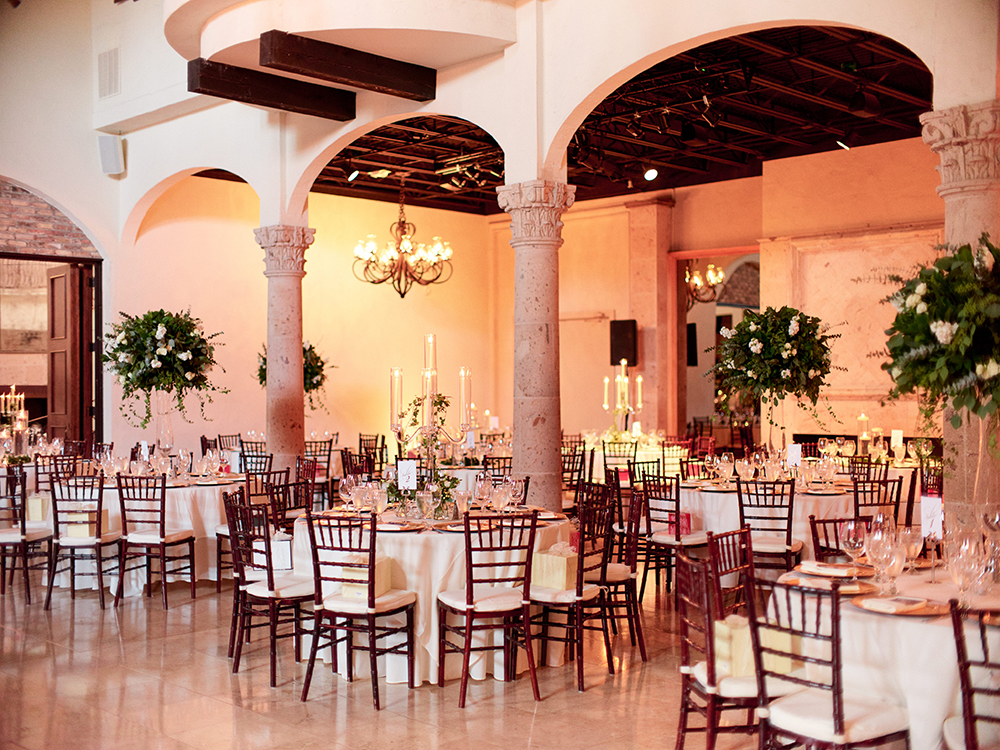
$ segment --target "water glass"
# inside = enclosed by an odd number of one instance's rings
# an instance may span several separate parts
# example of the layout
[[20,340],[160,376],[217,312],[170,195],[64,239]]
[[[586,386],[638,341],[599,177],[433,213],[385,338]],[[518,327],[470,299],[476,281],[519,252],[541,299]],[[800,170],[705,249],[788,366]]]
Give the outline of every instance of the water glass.
[[[840,541],[841,547],[851,559],[853,564],[857,566],[857,560],[865,551],[867,531],[864,521],[857,519],[847,519],[840,525]],[[857,570],[855,569],[852,581],[857,582]]]
[[853,440],[846,440],[843,445],[841,449],[841,454],[847,457],[851,457],[855,455],[857,448],[856,442]]
[[898,530],[899,541],[903,544],[909,573],[916,573],[915,560],[922,550],[923,544],[923,537],[919,528],[905,527]]
[[464,516],[468,511],[471,504],[472,492],[467,490],[461,490],[454,493],[456,507],[460,516]]

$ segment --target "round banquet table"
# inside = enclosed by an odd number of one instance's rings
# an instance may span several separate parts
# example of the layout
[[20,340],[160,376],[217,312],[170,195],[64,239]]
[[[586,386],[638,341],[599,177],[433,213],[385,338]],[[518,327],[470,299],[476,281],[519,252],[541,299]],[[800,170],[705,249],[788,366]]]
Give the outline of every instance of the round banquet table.
[[[388,532],[379,530],[377,541],[377,552],[391,559],[392,588],[416,591],[415,626],[415,679],[417,684],[437,681],[438,653],[438,621],[437,598],[439,592],[464,588],[466,580],[464,534],[459,532],[431,531],[409,532]],[[312,576],[312,554],[304,518],[299,518],[294,526],[293,566],[296,573]],[[569,542],[572,525],[561,520],[540,525],[536,532],[535,550],[544,550],[561,541]],[[502,653],[481,652],[473,654],[469,675],[478,680],[484,679],[489,672],[502,678]],[[379,659],[379,672],[389,683],[405,683],[407,679],[405,655],[390,654]],[[461,659],[453,656],[446,660],[446,680],[461,677]],[[355,675],[370,676],[369,659],[361,652],[354,662]],[[548,662],[554,665],[562,661],[562,644],[552,643],[549,648]],[[346,656],[342,651],[338,662],[343,673]],[[303,654],[309,653],[304,643]],[[323,658],[329,658],[328,649]]]
[[[845,693],[893,701],[905,707],[909,713],[911,750],[937,750],[943,746],[942,725],[949,716],[961,716],[961,694],[954,634],[949,615],[933,617],[881,614],[861,609],[850,603],[852,597],[845,595],[841,601],[841,632],[844,687]],[[958,597],[958,590],[942,566],[936,572],[938,584],[930,585],[930,571],[901,575],[897,580],[898,594],[947,603],[949,599]],[[1000,608],[1000,595],[972,596],[972,606],[984,608]],[[977,640],[979,635],[968,625],[967,638]]]
[[[240,485],[237,481],[221,480],[209,485],[167,486],[165,506],[167,528],[192,528],[195,536],[195,567],[197,580],[208,579],[215,580],[218,574],[215,538],[215,527],[226,522],[222,493],[233,491]],[[109,530],[121,530],[120,504],[117,489],[114,485],[105,485],[102,507],[108,511]],[[138,570],[127,575],[124,596],[140,596],[146,575]],[[77,579],[77,585],[96,587],[96,578],[82,577]],[[117,584],[117,576],[105,576],[112,594]],[[56,585],[68,587],[68,577],[61,575],[56,578]],[[49,505],[47,518],[48,525],[52,524],[51,509]],[[45,497],[49,493],[38,493]]]

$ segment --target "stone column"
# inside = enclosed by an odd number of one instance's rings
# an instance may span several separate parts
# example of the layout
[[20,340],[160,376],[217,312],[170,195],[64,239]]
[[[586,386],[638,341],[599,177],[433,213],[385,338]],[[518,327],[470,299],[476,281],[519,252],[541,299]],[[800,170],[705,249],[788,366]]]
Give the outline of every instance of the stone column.
[[[926,113],[920,117],[923,127],[923,139],[940,158],[941,186],[936,190],[945,202],[945,241],[952,246],[976,243],[984,231],[989,233],[993,243],[1000,242],[1000,101],[993,101]],[[977,416],[969,419],[957,430],[949,425],[950,412],[946,415],[944,432],[946,456],[954,459],[955,467],[946,470],[944,499],[946,510],[971,522],[977,521],[983,505],[1000,506],[1000,462],[988,449],[990,432],[999,437],[996,418],[981,425]]]
[[304,401],[302,345],[302,280],[304,276],[305,250],[313,242],[315,230],[311,228],[286,225],[275,225],[255,229],[256,242],[265,250],[265,275],[268,279],[266,418],[267,447],[274,456],[274,469],[290,468],[294,470],[296,457],[304,452]]
[[538,180],[497,187],[499,205],[511,216],[512,246],[515,251],[514,341],[514,473],[531,476],[531,502],[556,511],[561,510],[560,412],[558,250],[562,243],[560,215],[573,204],[575,188],[560,182]]

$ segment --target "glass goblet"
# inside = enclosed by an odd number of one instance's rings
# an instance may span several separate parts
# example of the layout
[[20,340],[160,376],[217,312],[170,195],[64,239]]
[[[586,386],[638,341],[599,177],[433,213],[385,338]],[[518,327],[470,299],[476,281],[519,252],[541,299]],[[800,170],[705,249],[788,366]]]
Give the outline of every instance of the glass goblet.
[[456,507],[461,518],[468,512],[471,502],[472,496],[472,492],[467,490],[461,490],[454,493]]
[[352,506],[353,496],[356,489],[357,483],[353,475],[345,474],[341,480],[339,486],[339,493],[340,497],[343,502],[346,509],[351,510]]
[[864,551],[867,533],[864,521],[857,519],[847,519],[840,525],[840,546],[847,553],[855,567],[852,582],[857,582],[857,561]]
[[512,506],[519,506],[525,498],[524,494],[525,490],[524,480],[514,480],[510,483],[509,490],[510,498]]
[[421,490],[416,493],[416,498],[418,510],[424,522],[425,528],[429,528],[429,524],[433,513],[433,493],[425,490]]
[[906,560],[908,565],[907,572],[911,574],[917,572],[915,562],[923,547],[923,537],[919,528],[905,527],[898,530],[899,541],[904,545]]
[[855,455],[857,448],[856,442],[853,440],[846,440],[843,445],[841,449],[843,455],[847,457],[851,457]]
[[492,491],[492,482],[489,476],[486,472],[480,472],[477,476],[475,488],[475,496],[482,507],[488,504]]
[[837,453],[843,456],[843,447],[845,443],[845,438],[841,437],[837,437],[835,440],[835,444],[837,448]]

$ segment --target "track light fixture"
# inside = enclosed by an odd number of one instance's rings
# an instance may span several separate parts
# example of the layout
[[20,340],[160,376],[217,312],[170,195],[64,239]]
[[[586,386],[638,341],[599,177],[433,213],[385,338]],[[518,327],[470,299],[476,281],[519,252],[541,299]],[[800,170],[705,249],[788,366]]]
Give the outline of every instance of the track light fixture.
[[851,113],[859,117],[868,118],[877,117],[882,114],[882,107],[878,98],[873,94],[863,90],[860,86],[850,101],[848,108]]
[[643,134],[643,130],[641,126],[641,119],[639,113],[633,115],[633,117],[625,127],[626,131],[634,138],[640,138]]
[[656,179],[658,175],[658,171],[656,167],[652,165],[645,165],[643,168],[643,175],[644,179],[648,182]]
[[345,170],[347,174],[347,178],[348,182],[352,182],[359,176],[360,170],[349,161]]

